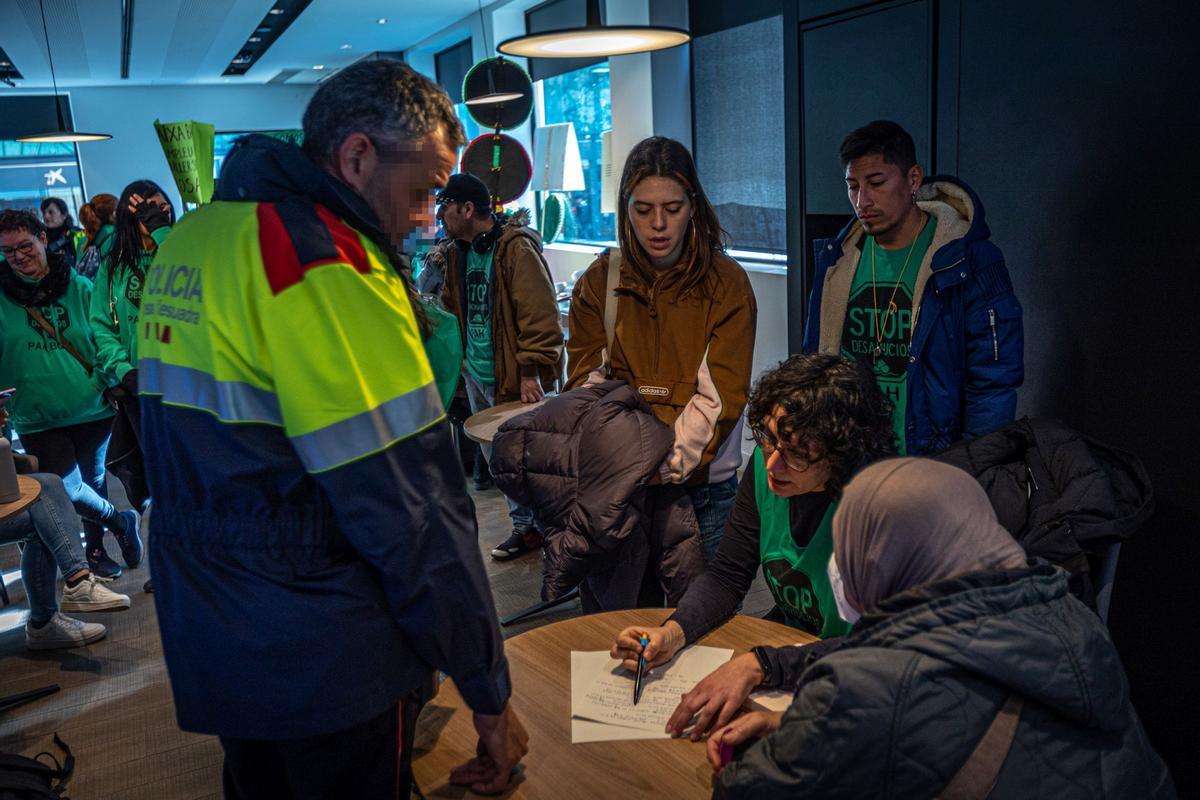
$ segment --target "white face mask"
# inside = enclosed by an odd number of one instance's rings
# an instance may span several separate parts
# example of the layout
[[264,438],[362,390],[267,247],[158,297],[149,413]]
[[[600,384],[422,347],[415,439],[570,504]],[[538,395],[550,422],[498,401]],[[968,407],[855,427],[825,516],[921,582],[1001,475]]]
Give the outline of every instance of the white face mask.
[[835,558],[831,555],[827,568],[827,573],[839,615],[846,622],[853,625],[862,615],[852,607],[846,599],[842,579]]

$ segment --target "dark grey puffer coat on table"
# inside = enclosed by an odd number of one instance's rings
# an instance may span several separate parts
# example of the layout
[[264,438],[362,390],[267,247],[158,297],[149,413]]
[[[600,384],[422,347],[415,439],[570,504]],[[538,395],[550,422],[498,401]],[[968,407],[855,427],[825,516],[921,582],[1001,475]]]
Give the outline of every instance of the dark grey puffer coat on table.
[[1011,692],[1025,698],[1015,737],[990,798],[1096,800],[1104,798],[1174,798],[1176,794],[1166,766],[1151,747],[1129,699],[1127,679],[1107,631],[1096,615],[1068,592],[1065,572],[1046,565],[1010,572],[983,572],[922,586],[888,599],[878,613],[862,618],[840,649],[812,663],[802,676],[779,731],[757,743],[720,773],[714,798],[931,798],[937,796],[967,759]]
[[493,440],[490,466],[497,486],[511,499],[533,510],[547,537],[543,565],[543,599],[557,599],[585,581],[591,598],[605,611],[676,602],[704,566],[698,525],[687,491],[678,486],[649,486],[674,439],[673,431],[658,420],[638,394],[623,381],[608,381],[569,391],[503,424]]

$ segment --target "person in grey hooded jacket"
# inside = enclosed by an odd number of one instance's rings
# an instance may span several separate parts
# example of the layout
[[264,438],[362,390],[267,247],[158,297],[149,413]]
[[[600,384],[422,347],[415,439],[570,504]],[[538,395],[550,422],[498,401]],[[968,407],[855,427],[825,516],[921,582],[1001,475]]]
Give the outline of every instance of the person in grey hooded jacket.
[[[801,677],[792,706],[783,714],[748,713],[709,738],[709,757],[716,769],[714,798],[817,797],[956,798],[1175,798],[1171,776],[1149,743],[1130,701],[1127,680],[1110,637],[1098,618],[1068,591],[1065,572],[1049,565],[1027,565],[1021,549],[999,523],[983,490],[965,471],[925,459],[893,459],[870,466],[848,484],[833,524],[834,552],[829,568],[840,612],[855,627],[840,649],[813,662]],[[721,769],[720,745],[739,747],[758,738],[741,757]]]

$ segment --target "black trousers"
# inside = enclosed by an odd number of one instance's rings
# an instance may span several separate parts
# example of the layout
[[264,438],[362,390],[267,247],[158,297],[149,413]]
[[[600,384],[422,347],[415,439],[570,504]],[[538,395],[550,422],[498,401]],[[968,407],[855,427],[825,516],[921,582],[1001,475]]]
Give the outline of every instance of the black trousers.
[[408,800],[412,788],[411,765],[413,734],[422,703],[415,695],[374,718],[346,730],[300,739],[266,741],[219,737],[224,751],[223,785],[225,800]]

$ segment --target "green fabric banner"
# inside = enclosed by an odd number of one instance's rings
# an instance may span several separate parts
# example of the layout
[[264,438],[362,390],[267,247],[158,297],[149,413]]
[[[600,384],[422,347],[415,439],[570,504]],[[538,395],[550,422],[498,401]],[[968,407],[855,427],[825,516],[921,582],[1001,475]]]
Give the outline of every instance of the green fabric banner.
[[165,123],[155,120],[154,126],[183,202],[207,203],[213,195],[214,182],[212,168],[215,131],[214,125],[192,121]]
[[303,131],[296,129],[287,129],[285,130],[265,131],[264,134],[299,146],[303,143]]

